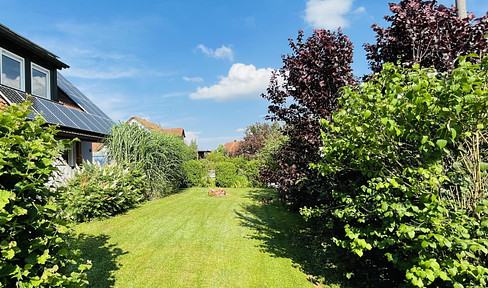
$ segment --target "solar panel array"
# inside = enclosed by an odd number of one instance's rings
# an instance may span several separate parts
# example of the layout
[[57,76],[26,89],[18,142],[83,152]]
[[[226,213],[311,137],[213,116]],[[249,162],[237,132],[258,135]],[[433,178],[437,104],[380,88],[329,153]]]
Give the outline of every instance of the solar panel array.
[[58,72],[58,87],[64,92],[85,111],[81,111],[64,106],[56,102],[42,98],[33,96],[29,96],[24,92],[9,88],[0,84],[0,94],[11,103],[21,103],[27,100],[34,104],[29,108],[35,113],[28,114],[30,115],[26,118],[33,119],[35,114],[42,116],[47,123],[92,132],[103,134],[108,134],[114,122],[101,110],[62,75]]

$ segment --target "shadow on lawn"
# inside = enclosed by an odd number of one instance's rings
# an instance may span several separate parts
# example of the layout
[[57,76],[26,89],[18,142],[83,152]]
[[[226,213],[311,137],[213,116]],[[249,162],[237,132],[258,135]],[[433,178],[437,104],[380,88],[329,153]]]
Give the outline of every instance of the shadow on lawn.
[[115,283],[114,274],[115,271],[120,269],[120,264],[116,261],[119,256],[124,255],[128,253],[115,246],[117,245],[108,243],[109,237],[106,235],[95,235],[79,234],[76,240],[82,253],[83,259],[90,260],[92,261],[92,268],[87,273],[89,283],[90,283],[88,287],[101,287],[99,288],[113,287]]
[[[277,201],[273,190],[265,189],[256,189],[249,192],[248,197],[254,200],[251,204],[243,205],[241,211],[236,211],[238,218],[242,221],[242,225],[251,228],[254,233],[248,237],[259,240],[262,244],[259,246],[264,252],[269,253],[273,256],[287,258],[291,259],[295,265],[299,266],[305,274],[313,276],[310,281],[314,282],[314,279],[318,279],[322,282],[329,285],[340,285],[340,287],[346,287],[343,279],[344,270],[336,266],[338,255],[338,251],[329,239],[330,243],[323,243],[324,239],[328,239],[312,229],[312,225],[306,222],[298,213],[291,211],[287,211],[281,202]],[[266,203],[260,203],[259,199],[269,199],[273,196],[273,200]]]

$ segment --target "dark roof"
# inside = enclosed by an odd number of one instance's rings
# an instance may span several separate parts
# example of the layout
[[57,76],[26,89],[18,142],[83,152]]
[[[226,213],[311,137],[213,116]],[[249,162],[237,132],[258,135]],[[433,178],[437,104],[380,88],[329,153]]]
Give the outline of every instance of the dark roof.
[[53,53],[43,48],[22,36],[11,30],[7,27],[1,24],[0,25],[0,35],[4,36],[9,39],[13,41],[18,45],[40,56],[55,65],[57,69],[68,68],[70,67],[58,59],[59,57]]
[[104,136],[109,134],[110,130],[114,123],[110,118],[72,84],[58,72],[58,88],[62,90],[72,101],[78,105],[82,110],[71,108],[60,103],[36,96],[31,96],[24,92],[0,84],[0,95],[8,104],[19,103],[26,101],[34,103],[30,108],[34,113],[29,114],[27,118],[33,119],[35,115],[40,115],[50,124],[59,125],[61,131],[67,135],[80,136],[92,140],[101,140]]

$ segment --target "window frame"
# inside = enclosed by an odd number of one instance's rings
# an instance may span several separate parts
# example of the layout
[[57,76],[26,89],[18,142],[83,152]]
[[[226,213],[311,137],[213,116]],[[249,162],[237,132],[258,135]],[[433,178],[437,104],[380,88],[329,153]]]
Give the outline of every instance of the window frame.
[[[23,91],[25,91],[25,59],[22,57],[3,48],[0,48],[0,84],[7,86],[11,88],[16,89]],[[16,87],[13,87],[5,83],[4,84],[2,80],[3,68],[3,57],[4,55],[9,58],[10,58],[15,61],[20,62],[20,88]]]
[[[42,98],[51,99],[51,86],[50,88],[51,79],[50,70],[43,67],[33,62],[31,62],[30,77],[31,75],[31,94]],[[46,96],[39,95],[34,93],[34,69],[46,74]]]

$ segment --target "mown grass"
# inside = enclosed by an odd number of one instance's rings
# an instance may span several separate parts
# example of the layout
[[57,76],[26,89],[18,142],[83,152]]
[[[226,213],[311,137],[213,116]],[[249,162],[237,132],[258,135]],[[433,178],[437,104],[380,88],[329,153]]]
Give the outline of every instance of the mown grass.
[[278,203],[273,202],[265,204],[258,201],[259,197],[268,197],[272,191],[263,189],[227,189],[228,196],[222,197],[208,197],[206,188],[191,188],[174,195],[147,203],[125,214],[103,221],[80,224],[76,227],[84,255],[93,261],[93,267],[89,272],[90,287],[314,287],[303,270],[310,270],[309,257],[295,231],[304,225],[299,215],[287,211]]

